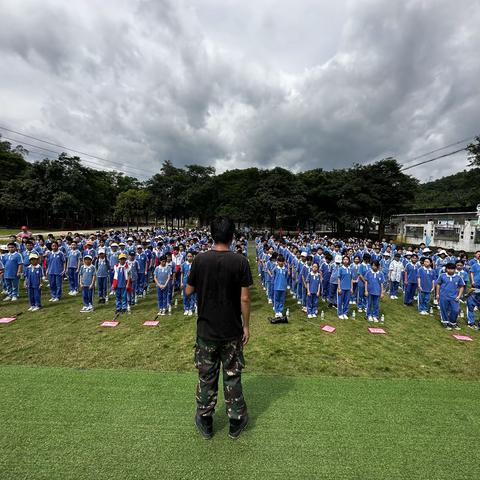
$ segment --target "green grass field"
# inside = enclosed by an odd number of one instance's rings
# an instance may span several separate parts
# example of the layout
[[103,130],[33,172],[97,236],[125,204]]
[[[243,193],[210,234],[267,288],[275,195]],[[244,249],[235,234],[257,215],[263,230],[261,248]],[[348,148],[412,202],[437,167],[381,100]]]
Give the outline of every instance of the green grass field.
[[[256,276],[252,296],[251,343],[246,347],[245,393],[253,423],[238,442],[227,439],[227,419],[220,405],[216,417],[216,435],[210,443],[197,436],[193,424],[195,372],[193,366],[194,320],[176,310],[172,316],[162,317],[160,328],[142,327],[142,321],[153,318],[156,310],[154,291],[113,329],[99,327],[100,322],[113,316],[114,304],[100,306],[91,314],[80,314],[81,298],[66,296],[60,303],[50,304],[44,291],[44,309],[36,313],[25,312],[13,323],[0,326],[0,479],[200,478],[212,478],[230,473],[238,478],[432,478],[480,478],[476,441],[480,434],[479,335],[463,327],[461,333],[472,335],[474,342],[459,342],[439,326],[438,315],[423,318],[412,309],[386,299],[382,305],[387,335],[369,335],[365,319],[337,320],[332,310],[326,310],[326,322],[338,328],[333,335],[321,332],[319,327],[309,324],[291,299],[288,303],[291,313],[289,325],[270,325],[267,320],[271,313]],[[9,316],[28,308],[24,294],[18,303],[0,303],[0,316]]]

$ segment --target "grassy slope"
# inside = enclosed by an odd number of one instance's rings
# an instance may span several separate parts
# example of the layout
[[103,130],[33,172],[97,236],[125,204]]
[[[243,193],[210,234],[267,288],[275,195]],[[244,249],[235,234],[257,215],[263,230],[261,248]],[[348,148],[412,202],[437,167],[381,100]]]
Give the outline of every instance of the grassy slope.
[[[291,323],[287,325],[270,325],[267,320],[271,313],[255,275],[255,286],[253,290],[252,339],[246,351],[248,372],[299,375],[434,378],[480,379],[480,370],[474,367],[480,362],[479,335],[463,327],[463,332],[474,336],[475,342],[464,343],[454,340],[451,333],[442,330],[439,325],[437,311],[434,317],[421,317],[412,309],[387,299],[382,304],[388,335],[372,335],[367,332],[367,323],[362,319],[343,321],[337,319],[333,310],[326,311],[326,322],[338,327],[335,334],[322,333],[319,328],[305,322],[305,316],[292,301],[288,301],[291,313]],[[169,371],[191,371],[195,327],[193,317],[186,318],[178,311],[171,316],[162,318],[162,328],[150,328],[141,326],[144,320],[152,318],[156,310],[154,291],[135,308],[131,316],[122,316],[120,326],[114,329],[99,328],[99,322],[113,317],[113,304],[98,307],[94,313],[87,316],[79,313],[81,298],[65,296],[60,303],[50,304],[44,291],[44,311],[33,313],[25,312],[14,324],[0,325],[0,364],[101,368],[127,368]],[[25,295],[17,304],[0,304],[0,317],[27,309]],[[255,266],[251,258],[253,271]]]
[[432,479],[477,479],[480,473],[476,443],[480,434],[480,422],[476,406],[480,393],[479,382],[320,378],[286,377],[245,375],[244,384],[252,419],[250,427],[237,443],[226,439],[227,420],[223,412],[216,413],[216,435],[210,443],[199,438],[193,428],[193,374],[13,367],[1,367],[0,412],[0,479],[43,479],[47,480],[185,478],[255,478]]

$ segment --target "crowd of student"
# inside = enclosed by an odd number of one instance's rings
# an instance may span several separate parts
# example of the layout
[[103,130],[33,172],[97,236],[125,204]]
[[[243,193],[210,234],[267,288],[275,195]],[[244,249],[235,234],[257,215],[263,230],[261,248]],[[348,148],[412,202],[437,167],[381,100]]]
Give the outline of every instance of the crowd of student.
[[309,318],[317,318],[319,301],[325,302],[329,307],[336,308],[339,319],[347,319],[353,304],[357,312],[365,312],[368,321],[377,323],[384,318],[380,314],[380,302],[386,293],[393,300],[399,299],[399,292],[403,292],[403,302],[406,307],[416,304],[419,315],[427,315],[439,307],[442,325],[447,329],[460,329],[458,322],[461,302],[467,305],[467,326],[478,331],[480,323],[475,321],[475,314],[480,306],[480,250],[470,260],[465,251],[455,253],[453,249],[436,248],[433,252],[423,243],[416,247],[404,248],[392,242],[373,242],[353,238],[342,240],[305,234],[300,234],[294,237],[259,237],[255,238],[258,274],[276,317],[283,317],[286,295],[288,291]]
[[[42,285],[46,284],[51,292],[49,302],[58,302],[62,299],[64,282],[68,282],[68,296],[82,295],[83,306],[81,312],[91,312],[94,308],[95,289],[99,304],[109,303],[109,296],[114,296],[117,313],[130,312],[132,307],[148,294],[152,286],[156,287],[159,316],[171,311],[175,291],[181,291],[183,298],[184,316],[192,316],[196,309],[196,294],[186,295],[186,284],[194,256],[210,249],[213,242],[205,230],[189,230],[167,231],[163,229],[139,231],[134,234],[124,230],[116,231],[101,231],[91,235],[69,233],[56,238],[50,233],[46,239],[41,235],[32,236],[26,227],[22,227],[22,233],[11,237],[7,245],[1,246],[0,263],[4,301],[17,302],[22,278],[28,297],[31,311],[38,311],[42,306]],[[246,238],[242,237],[231,246],[238,253],[247,254],[248,244]]]

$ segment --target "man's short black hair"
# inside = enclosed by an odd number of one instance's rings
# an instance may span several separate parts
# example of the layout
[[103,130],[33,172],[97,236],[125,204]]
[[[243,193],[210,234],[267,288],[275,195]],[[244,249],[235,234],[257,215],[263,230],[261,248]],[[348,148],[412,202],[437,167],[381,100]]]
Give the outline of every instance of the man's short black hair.
[[229,244],[232,242],[235,230],[235,225],[233,221],[228,217],[217,217],[212,221],[211,226],[211,234],[213,239],[215,243]]

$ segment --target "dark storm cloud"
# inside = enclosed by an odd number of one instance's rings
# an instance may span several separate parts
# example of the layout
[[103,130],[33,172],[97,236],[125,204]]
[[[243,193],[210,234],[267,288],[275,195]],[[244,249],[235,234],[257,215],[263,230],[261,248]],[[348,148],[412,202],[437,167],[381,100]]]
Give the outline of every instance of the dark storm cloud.
[[[146,177],[157,171],[163,159],[170,159],[177,165],[195,163],[215,165],[219,170],[254,165],[265,167],[279,165],[296,170],[343,167],[392,155],[402,160],[477,133],[480,125],[478,78],[480,71],[478,22],[480,18],[478,1],[416,1],[395,2],[374,0],[338,4],[342,14],[335,13],[328,2],[282,2],[275,10],[269,2],[254,5],[247,2],[208,0],[203,2],[167,1],[43,2],[41,8],[33,1],[17,2],[12,0],[4,2],[0,25],[0,50],[5,70],[1,92],[2,122],[22,131],[88,151],[123,164],[123,169],[140,168]],[[453,162],[442,161],[410,171],[423,178],[435,177],[464,168],[462,157]],[[331,18],[316,29],[324,13]]]

